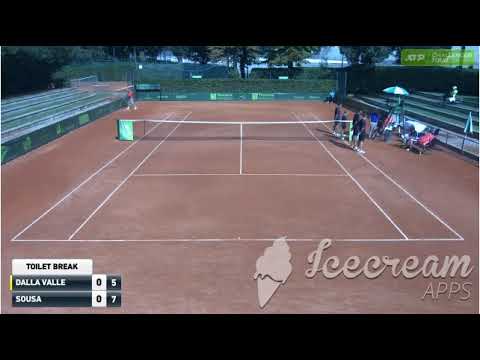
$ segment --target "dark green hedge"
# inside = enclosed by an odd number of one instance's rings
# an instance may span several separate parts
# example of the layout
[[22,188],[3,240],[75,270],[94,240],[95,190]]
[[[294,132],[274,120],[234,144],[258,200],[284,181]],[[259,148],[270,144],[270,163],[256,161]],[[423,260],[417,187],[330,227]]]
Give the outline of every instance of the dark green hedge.
[[289,76],[290,79],[307,80],[322,80],[327,79],[336,80],[336,70],[332,69],[324,68],[308,68],[296,67],[291,69],[285,68],[253,68],[249,76],[250,79],[278,79],[279,76]]
[[320,81],[306,80],[275,80],[253,79],[241,80],[243,79],[217,79],[215,80],[205,79],[199,80],[165,80],[160,82],[162,91],[170,92],[179,92],[183,91],[194,92],[198,91],[215,92],[327,92],[336,86],[335,80],[324,80]]
[[454,85],[458,86],[460,95],[471,95],[478,96],[478,86],[479,76],[478,69],[465,69],[430,67],[377,67],[373,68],[357,67],[350,67],[346,69],[347,71],[347,88],[349,93],[367,93],[378,92],[387,87],[397,85],[411,91],[447,92]]
[[192,75],[201,75],[205,78],[229,78],[230,76],[226,66],[193,64],[188,63],[180,64],[143,63],[143,70],[136,69],[135,64],[131,62],[97,62],[88,64],[77,64],[65,66],[55,74],[55,78],[66,80],[74,78],[78,78],[93,75],[97,75],[100,81],[125,81],[133,77],[133,72],[138,82],[152,82],[173,79],[179,80],[184,79],[190,79]]

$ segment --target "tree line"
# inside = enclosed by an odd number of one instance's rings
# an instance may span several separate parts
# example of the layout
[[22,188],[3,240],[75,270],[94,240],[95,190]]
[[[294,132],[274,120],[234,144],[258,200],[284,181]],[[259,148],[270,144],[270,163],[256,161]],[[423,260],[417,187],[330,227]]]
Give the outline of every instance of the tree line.
[[[308,58],[315,54],[320,53],[322,58],[327,59],[331,47],[313,46],[30,46],[26,47],[6,46],[2,48],[2,96],[43,89],[51,83],[53,73],[65,65],[76,63],[87,63],[96,61],[135,60],[141,61],[147,59],[154,61],[161,52],[170,51],[181,62],[187,59],[197,63],[203,64],[223,62],[227,67],[239,72],[240,78],[246,78],[246,69],[250,65],[263,63],[272,66],[287,66],[290,71],[299,66]],[[398,55],[403,47],[379,46],[339,46],[340,52],[350,64],[361,66],[373,66],[386,58],[395,51]]]

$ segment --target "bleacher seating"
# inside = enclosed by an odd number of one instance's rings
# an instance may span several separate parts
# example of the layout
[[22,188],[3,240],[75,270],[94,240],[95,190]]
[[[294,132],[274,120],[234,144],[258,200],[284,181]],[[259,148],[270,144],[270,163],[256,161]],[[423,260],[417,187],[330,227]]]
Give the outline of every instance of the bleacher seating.
[[12,140],[28,131],[28,129],[40,126],[44,123],[53,121],[52,119],[58,120],[80,110],[86,111],[91,108],[98,106],[109,100],[110,96],[108,93],[96,93],[77,89],[68,88],[66,89],[54,90],[33,95],[9,99],[2,102],[1,117],[2,135],[1,142],[3,143]]
[[[410,96],[404,98],[405,102],[405,114],[412,117],[420,119],[425,122],[457,133],[463,133],[465,122],[469,113],[472,112],[474,136],[478,136],[479,126],[478,97],[459,97],[460,102],[457,104],[443,104],[443,94],[435,93],[413,92]],[[389,110],[389,101],[395,101],[391,96],[384,94],[377,94],[375,95],[358,95],[350,99],[353,101],[358,101],[372,106],[377,109]]]

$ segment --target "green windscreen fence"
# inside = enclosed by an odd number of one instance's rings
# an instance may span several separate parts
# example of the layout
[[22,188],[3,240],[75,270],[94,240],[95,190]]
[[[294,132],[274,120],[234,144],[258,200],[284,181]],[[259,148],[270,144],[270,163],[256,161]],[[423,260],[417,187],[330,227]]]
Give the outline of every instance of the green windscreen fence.
[[129,120],[125,120],[119,119],[121,120],[117,120],[117,135],[119,140],[124,141],[133,141],[134,139],[134,134],[133,121]]
[[247,92],[175,92],[151,91],[142,91],[137,88],[136,97],[137,95],[137,100],[144,101],[152,100],[153,101],[286,101],[290,100],[311,101],[324,101],[328,94],[323,92],[314,93],[310,92]]

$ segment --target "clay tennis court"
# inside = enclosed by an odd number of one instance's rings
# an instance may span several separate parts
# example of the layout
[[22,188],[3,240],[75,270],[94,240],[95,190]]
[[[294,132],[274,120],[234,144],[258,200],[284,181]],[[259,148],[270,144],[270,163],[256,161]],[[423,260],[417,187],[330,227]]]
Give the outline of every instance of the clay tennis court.
[[[140,102],[136,111],[118,111],[2,166],[2,282],[7,284],[12,258],[93,258],[95,273],[120,273],[123,280],[122,307],[118,309],[40,309],[49,313],[332,313],[469,313],[478,311],[478,166],[441,147],[421,157],[380,141],[366,143],[367,154],[359,155],[330,134],[331,124],[312,124],[308,121],[331,120],[334,106],[318,102]],[[307,257],[324,237],[335,240],[327,254],[346,258],[354,254],[364,258],[374,255],[405,258],[411,255],[425,256],[471,255],[474,269],[467,279],[456,279],[461,283],[472,282],[470,299],[461,301],[459,296],[422,299],[428,284],[441,280],[395,278],[388,272],[375,279],[338,277],[330,281],[320,276],[306,279]],[[292,256],[293,272],[287,283],[282,286],[264,309],[258,308],[256,283],[253,279],[257,257],[279,236],[287,236]],[[136,122],[137,141],[123,142],[116,139],[116,119],[136,119],[177,120],[172,123]],[[40,312],[34,309],[12,309],[8,292],[3,292],[2,311],[8,313]],[[286,122],[290,124],[248,125],[238,126],[238,122]],[[187,121],[208,121],[222,124],[192,124]]]

